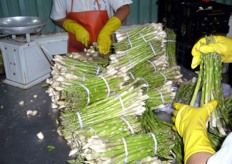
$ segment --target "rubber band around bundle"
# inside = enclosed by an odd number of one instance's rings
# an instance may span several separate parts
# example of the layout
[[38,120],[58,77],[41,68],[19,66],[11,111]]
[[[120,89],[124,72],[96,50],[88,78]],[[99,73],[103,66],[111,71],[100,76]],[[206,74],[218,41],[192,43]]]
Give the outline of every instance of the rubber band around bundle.
[[64,72],[63,73],[63,74],[67,74],[68,72],[68,70],[66,68]]
[[116,94],[117,97],[120,101],[122,109],[122,113],[124,117],[126,115],[126,113],[123,101],[120,95]]
[[164,85],[167,81],[167,77],[161,72],[158,72],[165,78]]
[[101,75],[98,75],[105,83],[107,87],[108,90],[107,97],[109,97],[111,92],[109,85],[105,78]]
[[75,67],[78,61],[76,59],[71,67],[71,69],[72,71]]
[[98,136],[94,129],[95,128],[89,127],[90,131],[92,131],[96,137],[97,136]]
[[133,136],[135,134],[134,130],[130,123],[123,117],[120,118],[126,123],[132,134]]
[[149,91],[150,87],[149,83],[143,78],[141,76],[140,79],[144,81],[146,83],[147,87],[147,93]]
[[157,140],[154,134],[152,133],[147,133],[151,135],[154,141],[155,146],[154,147],[154,157],[156,155],[158,147],[157,142]]
[[149,42],[149,44],[155,56],[157,55],[152,44]]
[[165,104],[165,101],[163,95],[161,91],[155,88],[156,91],[159,92],[160,95],[162,100],[162,103]]
[[129,72],[129,73],[132,78],[132,79],[136,79],[135,78],[132,72]]
[[130,63],[130,67],[133,68],[134,66],[131,60],[129,55],[128,54],[127,49],[126,51],[126,55],[128,59],[128,60]]
[[144,36],[145,35],[142,35],[139,31],[138,33],[144,41],[144,42],[148,42],[147,41]]
[[174,158],[175,159],[176,159],[176,155],[175,154],[172,150],[170,151]]
[[128,161],[128,149],[127,144],[125,138],[121,138],[123,142],[125,151],[125,158],[124,163],[127,163]]
[[96,76],[98,76],[100,72],[101,67],[99,66],[98,66],[96,74]]
[[90,102],[90,92],[88,88],[82,84],[77,84],[79,85],[85,89],[88,95],[87,103],[86,104],[86,108]]
[[166,42],[176,43],[175,42],[177,41],[175,40],[166,40]]
[[130,39],[130,36],[128,32],[126,32],[130,46],[131,46],[131,49],[133,47],[132,43]]
[[167,58],[174,58],[175,59],[177,57],[173,56],[167,56]]
[[86,80],[85,75],[82,71],[82,77],[83,77],[82,81],[84,82]]
[[[81,146],[80,142],[81,142],[76,136],[76,134],[75,136],[73,132],[72,135],[72,136],[76,145],[76,147],[80,147]],[[78,141],[78,142],[77,143],[77,141]]]
[[149,60],[148,61],[154,68],[156,73],[157,69],[154,63]]
[[81,116],[79,112],[76,112],[76,114],[78,117],[79,122],[81,130],[82,128],[83,130],[83,124]]

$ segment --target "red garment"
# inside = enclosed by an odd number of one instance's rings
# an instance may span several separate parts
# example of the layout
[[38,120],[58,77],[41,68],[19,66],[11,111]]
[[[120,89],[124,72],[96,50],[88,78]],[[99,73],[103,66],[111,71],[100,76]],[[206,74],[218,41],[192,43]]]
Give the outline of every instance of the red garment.
[[[100,10],[100,5],[98,1],[99,0],[96,0],[98,6],[98,10],[87,11],[81,12],[73,12],[73,0],[72,1],[72,5],[71,10],[72,11],[67,14],[67,18],[75,21],[79,24],[81,25],[89,32],[90,36],[90,42],[96,42],[98,34],[103,27],[109,19],[108,14],[106,10]],[[84,50],[84,48],[87,48],[82,43],[77,41],[74,34],[73,33],[69,33],[68,48],[68,52],[79,52]]]

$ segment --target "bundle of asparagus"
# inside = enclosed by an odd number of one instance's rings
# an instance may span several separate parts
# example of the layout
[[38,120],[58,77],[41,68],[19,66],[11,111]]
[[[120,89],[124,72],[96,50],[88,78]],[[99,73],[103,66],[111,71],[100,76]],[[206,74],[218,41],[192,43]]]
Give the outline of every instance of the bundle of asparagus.
[[172,150],[175,144],[175,136],[173,131],[172,130],[172,124],[171,124],[160,119],[151,109],[145,111],[141,119],[142,119],[142,125],[145,130],[146,133],[153,133],[156,137],[158,146],[157,151],[157,156],[165,159],[169,159],[173,160],[174,158],[172,154]]
[[116,32],[117,43],[114,43],[114,48],[116,52],[117,53],[121,51],[125,51],[133,47],[135,47],[139,45],[144,42],[148,43],[153,41],[155,39],[160,40],[164,40],[166,36],[165,30],[164,32],[162,24],[158,23],[151,23],[141,27],[135,28],[128,30],[123,30]]
[[[222,127],[225,127],[225,123],[223,115],[225,108],[224,99],[221,79],[222,81],[222,67],[221,56],[218,54],[214,53],[210,53],[206,55],[205,54],[201,54],[201,61],[199,75],[198,73],[198,78],[195,89],[190,105],[194,106],[198,92],[201,88],[201,96],[200,105],[206,104],[207,103],[211,100],[215,100],[214,99],[218,101],[218,105],[210,117],[209,130],[210,133],[212,133],[217,136],[222,136],[222,137],[226,135],[226,130]],[[206,37],[207,43],[207,44],[212,43],[214,42],[213,37]]]
[[166,69],[159,71],[148,73],[149,72],[135,71],[137,72],[131,71],[130,74],[132,77],[133,78],[139,78],[144,81],[147,85],[149,91],[149,88],[154,88],[159,87],[163,85],[168,81],[172,81],[173,85],[175,85],[181,82],[183,82],[182,81],[181,77],[183,76],[180,71],[180,67],[178,66],[172,66],[174,67],[169,67]]
[[[112,163],[150,163],[154,162],[161,163],[171,163],[173,159],[171,155],[171,150],[174,145],[174,135],[172,135],[171,126],[163,122],[152,113],[148,112],[145,112],[141,119],[143,123],[143,127],[145,128],[148,133],[146,134],[140,134],[132,136],[128,136],[119,138],[105,137],[92,136],[83,147],[83,151],[81,154],[84,160],[83,163],[94,163],[98,164],[103,163],[107,164]],[[156,158],[151,158],[154,156],[164,158],[167,160],[162,159],[162,162]]]
[[127,71],[130,73],[135,73],[137,77],[142,77],[146,74],[151,73],[158,71],[167,69],[169,66],[168,59],[166,55],[161,55],[159,56],[153,57],[148,60],[147,60],[136,65],[132,68],[129,70]]
[[196,80],[194,77],[191,81],[185,81],[181,83],[178,87],[178,89],[176,93],[175,97],[173,101],[173,103],[177,103],[190,104],[191,98],[192,98],[195,86]]
[[69,104],[68,108],[73,108],[77,110],[83,109],[85,107],[95,102],[103,99],[109,97],[109,96],[114,94],[119,90],[123,88],[124,81],[126,78],[129,79],[129,77],[123,77],[125,78],[119,77],[110,77],[104,78],[103,76],[99,75],[100,76],[93,77],[86,80],[85,82],[81,83],[76,82],[76,84],[65,88],[62,92],[61,94],[64,100]]
[[[62,112],[61,113],[61,126],[71,126],[69,129],[74,131],[76,129],[80,129],[86,127],[92,126],[95,124],[106,121],[106,120],[113,119],[117,117],[126,116],[130,116],[141,115],[145,111],[144,102],[148,97],[148,96],[143,94],[143,90],[144,84],[140,85],[134,86],[135,82],[130,84],[129,84],[119,91],[116,95],[112,95],[107,98],[104,99],[96,102],[79,111],[75,109],[68,109]],[[77,125],[73,126],[72,122],[74,121],[78,121],[80,123]]]
[[231,95],[225,98],[225,106],[226,110],[225,111],[225,115],[224,113],[226,123],[229,130],[232,131],[232,93]]
[[[157,141],[157,137],[152,133],[148,133],[150,134],[143,134],[137,135],[121,138],[100,138],[96,136],[91,137],[83,148],[84,150],[82,154],[82,155],[87,160],[83,161],[86,163],[111,164],[134,163],[148,157],[151,157],[157,155],[161,152],[162,152],[162,148],[165,143],[161,140]],[[164,137],[159,137],[162,138],[166,138]]]
[[171,66],[175,66],[176,64],[176,36],[175,32],[172,29],[166,28],[164,30],[167,34],[166,47],[166,51],[170,67]]
[[[67,141],[72,150],[70,152],[70,156],[75,154],[80,155],[80,154],[83,150],[83,145],[87,144],[88,139],[94,136],[102,137],[117,138],[125,137],[141,133],[142,131],[141,123],[139,117],[130,116],[126,116],[124,117],[118,117],[94,124],[90,127],[86,127],[81,129],[74,129],[74,127],[78,124],[78,120],[70,120],[70,125],[63,125],[63,126],[59,128],[59,134],[64,137]],[[75,117],[75,113],[72,113],[70,110],[70,115],[74,115],[72,116]]]
[[65,56],[62,56],[56,55],[53,60],[55,63],[53,67],[52,66],[51,78],[47,79],[46,82],[50,85],[47,91],[51,97],[52,103],[52,107],[55,108],[63,108],[65,107],[65,103],[62,99],[61,93],[67,86],[71,86],[84,81],[89,78],[94,77],[100,74],[100,72],[105,68],[97,62],[91,61],[93,62],[85,62]]
[[162,46],[162,40],[153,40],[152,43],[142,43],[139,45],[135,47],[133,47],[125,51],[119,52],[110,56],[110,61],[109,66],[107,66],[105,70],[101,73],[106,77],[109,76],[116,75],[120,76],[121,73],[125,73],[132,68],[138,64],[148,60],[153,57],[156,56],[164,54],[165,49]]
[[172,103],[174,98],[175,98],[176,91],[174,90],[172,85],[172,81],[169,81],[159,87],[155,88],[151,88],[147,93],[147,94],[149,97],[146,102],[146,106],[147,105],[149,109],[154,110],[159,109],[163,109],[167,106],[164,105],[170,104]]

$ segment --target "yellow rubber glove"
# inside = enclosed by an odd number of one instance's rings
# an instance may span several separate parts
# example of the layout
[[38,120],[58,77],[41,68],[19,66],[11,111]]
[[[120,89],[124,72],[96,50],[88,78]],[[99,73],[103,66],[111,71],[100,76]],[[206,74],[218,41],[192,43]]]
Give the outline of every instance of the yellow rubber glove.
[[175,130],[179,133],[181,137],[183,137],[185,157],[184,158],[185,164],[191,155],[196,153],[199,152],[206,152],[214,154],[215,152],[211,145],[209,138],[208,140],[206,125],[207,120],[209,116],[216,107],[217,105],[217,101],[213,100],[199,108],[192,107],[188,105],[178,103],[174,103],[174,108],[177,110],[174,110],[173,114],[172,121],[175,122],[175,126],[172,128]]
[[[214,36],[215,42],[216,43],[211,43],[206,45],[206,39],[204,38],[202,38],[193,46],[192,51],[192,55],[193,57],[191,66],[193,69],[197,67],[200,63],[200,53],[205,53],[205,54],[213,52],[215,52],[221,55],[222,61],[227,63],[232,62],[232,39],[228,38],[229,37],[219,36]],[[203,43],[205,45],[200,45]]]
[[90,41],[90,35],[88,31],[82,26],[76,22],[70,19],[66,19],[63,24],[64,29],[69,32],[74,34],[76,38],[76,40],[80,42],[86,46],[88,46]]
[[121,20],[114,16],[110,18],[100,32],[98,36],[97,42],[98,44],[99,52],[105,55],[109,53],[110,51],[110,49],[112,41],[111,39],[113,32],[117,30],[121,25]]

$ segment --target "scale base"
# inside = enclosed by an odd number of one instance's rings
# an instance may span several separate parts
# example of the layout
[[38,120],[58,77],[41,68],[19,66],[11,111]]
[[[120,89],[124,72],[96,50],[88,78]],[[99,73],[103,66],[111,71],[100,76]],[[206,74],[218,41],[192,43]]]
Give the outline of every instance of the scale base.
[[50,77],[50,74],[48,74],[31,82],[27,84],[23,84],[6,79],[2,81],[4,82],[2,83],[8,84],[12,86],[13,86],[23,89],[27,89],[45,80]]

